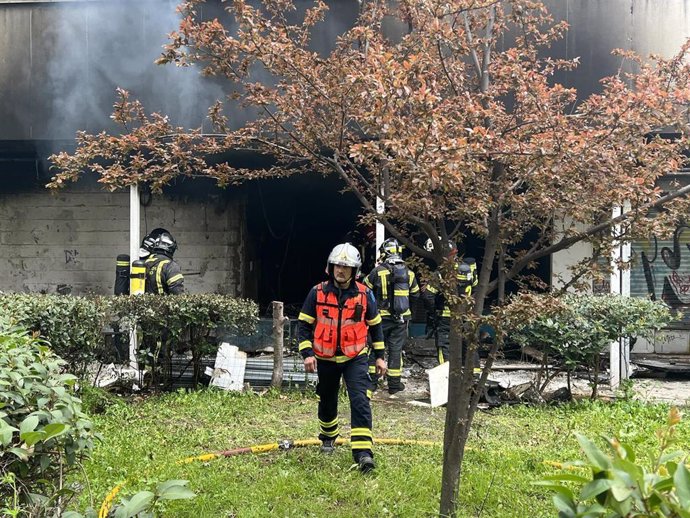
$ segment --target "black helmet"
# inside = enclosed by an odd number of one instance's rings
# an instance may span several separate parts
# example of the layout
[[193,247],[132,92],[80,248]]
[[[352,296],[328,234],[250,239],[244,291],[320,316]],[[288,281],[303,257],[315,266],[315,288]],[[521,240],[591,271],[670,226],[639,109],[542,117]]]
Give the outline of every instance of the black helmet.
[[166,229],[162,228],[156,228],[146,235],[143,239],[140,246],[140,257],[145,257],[149,255],[153,252],[156,241],[159,236],[164,233],[170,234]]
[[161,252],[167,255],[172,256],[175,252],[177,248],[177,244],[171,233],[165,230],[162,231],[155,240],[153,247],[153,251]]
[[399,256],[402,254],[403,248],[396,239],[392,238],[388,238],[383,242],[379,248],[379,251],[382,257],[385,258],[392,256]]

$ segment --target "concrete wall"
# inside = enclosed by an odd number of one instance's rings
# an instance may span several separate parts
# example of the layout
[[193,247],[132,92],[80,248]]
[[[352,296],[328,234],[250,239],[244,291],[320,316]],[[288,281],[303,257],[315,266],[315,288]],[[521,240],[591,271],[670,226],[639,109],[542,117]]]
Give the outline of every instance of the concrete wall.
[[[590,243],[576,243],[575,245],[551,255],[551,285],[555,290],[560,289],[572,279],[572,274],[570,269],[582,261],[592,256],[592,248]],[[558,232],[554,242],[562,238],[563,233],[572,226],[572,220],[567,217],[555,221],[555,225]],[[571,288],[570,291],[576,291]]]
[[[113,294],[116,255],[129,251],[129,192],[107,193],[95,187],[73,189],[53,194],[44,189],[16,193],[0,193],[0,291],[55,293],[62,284],[71,289],[71,294]],[[240,295],[241,286],[243,207],[239,202],[219,202],[209,197],[190,200],[174,200],[162,195],[153,195],[149,205],[141,208],[141,235],[159,226],[171,230],[179,245],[175,258],[179,263],[185,276],[185,286],[189,292],[212,292]]]

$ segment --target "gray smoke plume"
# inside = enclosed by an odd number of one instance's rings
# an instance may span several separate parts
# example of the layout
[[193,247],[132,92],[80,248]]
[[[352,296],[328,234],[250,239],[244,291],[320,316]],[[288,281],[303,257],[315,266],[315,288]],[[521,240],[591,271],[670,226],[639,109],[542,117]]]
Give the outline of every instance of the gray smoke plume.
[[[225,96],[222,87],[211,78],[202,77],[196,67],[180,68],[172,65],[158,66],[153,63],[161,54],[163,44],[167,42],[167,34],[178,27],[179,17],[175,10],[177,2],[173,0],[106,1],[55,3],[34,10],[32,23],[40,32],[39,48],[46,54],[45,82],[38,102],[46,112],[46,127],[34,129],[34,138],[71,139],[80,128],[91,132],[120,130],[109,118],[115,98],[115,88],[120,87],[130,91],[132,97],[141,100],[147,112],[157,111],[169,115],[172,123],[187,127],[199,127],[203,125],[208,107],[216,100]],[[203,130],[210,130],[206,121]]]

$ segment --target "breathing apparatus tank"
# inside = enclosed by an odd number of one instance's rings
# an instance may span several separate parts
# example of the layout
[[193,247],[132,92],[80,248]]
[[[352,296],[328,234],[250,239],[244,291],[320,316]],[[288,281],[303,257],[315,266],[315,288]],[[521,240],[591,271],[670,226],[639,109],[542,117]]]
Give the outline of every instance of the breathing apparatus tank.
[[130,281],[129,277],[130,273],[130,257],[126,254],[121,254],[117,256],[116,265],[116,274],[114,286],[114,295],[128,295],[130,290]]
[[130,295],[140,295],[145,293],[146,266],[144,261],[139,260],[132,261],[130,277]]

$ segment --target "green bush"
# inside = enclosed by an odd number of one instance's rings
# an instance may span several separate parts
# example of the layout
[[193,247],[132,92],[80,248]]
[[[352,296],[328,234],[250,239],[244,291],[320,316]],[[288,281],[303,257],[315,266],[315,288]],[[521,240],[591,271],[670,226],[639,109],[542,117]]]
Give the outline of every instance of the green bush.
[[543,352],[550,360],[559,362],[563,370],[569,373],[577,369],[586,368],[594,372],[594,394],[595,396],[600,353],[613,342],[621,338],[648,336],[670,323],[674,318],[669,309],[664,303],[640,298],[634,298],[611,295],[566,295],[548,307],[538,316],[522,323],[513,333],[512,338],[523,347],[529,345]]
[[[589,462],[572,462],[563,465],[567,472],[550,476],[535,484],[555,490],[554,503],[559,512],[559,518],[620,518],[629,517],[652,518],[664,517],[675,518],[690,518],[690,474],[686,466],[687,453],[667,451],[675,442],[675,430],[681,419],[678,409],[672,408],[666,427],[656,431],[660,446],[658,452],[646,451],[642,461],[638,460],[631,446],[616,439],[608,439],[610,453],[606,454],[585,436],[577,434],[577,438]],[[587,475],[580,475],[581,470],[587,471]]]
[[103,329],[107,325],[109,316],[109,299],[101,297],[92,298],[72,296],[35,294],[1,294],[0,299],[0,314],[17,325],[38,333],[48,341],[57,355],[69,363],[71,371],[81,376],[88,364],[93,361],[98,348],[104,346]]
[[54,351],[68,363],[71,371],[83,378],[89,364],[100,359],[113,357],[114,351],[107,351],[108,344],[103,332],[109,326],[124,331],[120,338],[128,342],[126,331],[134,321],[143,334],[140,355],[147,365],[159,367],[159,358],[168,359],[165,381],[169,381],[170,369],[169,359],[172,352],[191,352],[195,381],[201,377],[201,355],[215,353],[217,344],[214,333],[217,328],[232,329],[247,335],[255,332],[258,319],[258,306],[252,301],[214,294],[188,294],[177,296],[146,295],[115,297],[84,297],[35,294],[0,294],[0,317],[39,334],[49,342]]
[[72,393],[76,377],[64,372],[65,362],[53,353],[48,344],[25,330],[10,326],[8,321],[0,319],[0,473],[14,475],[15,485],[2,484],[0,493],[5,503],[12,502],[18,490],[25,505],[46,505],[38,495],[60,494],[65,489],[59,486],[67,471],[74,468],[81,459],[91,452],[95,437],[91,422],[81,410],[81,401]]
[[[117,317],[121,328],[126,328],[134,322],[141,329],[143,338],[139,353],[140,360],[151,368],[154,378],[154,384],[161,383],[165,385],[171,383],[171,353],[190,353],[194,372],[194,384],[199,381],[202,370],[201,359],[203,355],[215,353],[217,348],[215,332],[218,328],[233,329],[240,333],[250,334],[256,331],[258,320],[258,305],[252,301],[213,294],[187,294],[175,296],[145,295],[118,297],[113,299],[112,310]],[[159,366],[162,370],[162,378],[158,377]]]

